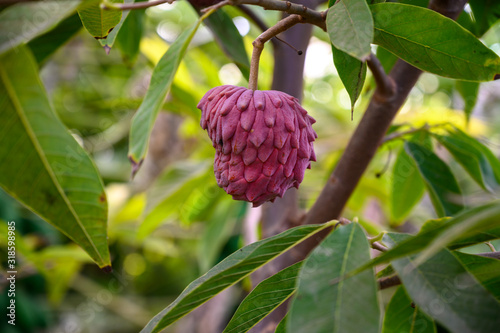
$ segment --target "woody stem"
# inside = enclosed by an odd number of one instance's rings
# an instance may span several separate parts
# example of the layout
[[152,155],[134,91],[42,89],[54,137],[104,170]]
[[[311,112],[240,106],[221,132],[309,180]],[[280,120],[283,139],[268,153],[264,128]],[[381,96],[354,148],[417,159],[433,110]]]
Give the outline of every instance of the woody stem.
[[253,46],[253,51],[251,61],[249,80],[249,89],[256,90],[258,89],[258,72],[259,68],[260,56],[263,50],[265,43],[280,33],[288,29],[294,25],[303,21],[303,18],[299,15],[291,15],[281,20],[275,25],[268,29],[258,36],[252,44]]

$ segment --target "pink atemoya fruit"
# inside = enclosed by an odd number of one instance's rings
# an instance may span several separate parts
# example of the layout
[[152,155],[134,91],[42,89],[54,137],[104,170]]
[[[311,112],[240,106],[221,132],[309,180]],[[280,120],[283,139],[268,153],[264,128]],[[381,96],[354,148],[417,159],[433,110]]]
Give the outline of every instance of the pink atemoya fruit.
[[206,129],[216,151],[214,166],[214,171],[218,185],[235,199],[252,202],[255,208],[267,201],[273,201],[277,196],[282,197],[287,190],[292,187],[298,188],[303,179],[306,168],[310,168],[310,161],[317,161],[312,144],[317,136],[311,125],[316,122],[300,105],[297,99],[285,93],[277,91],[255,91],[242,87],[226,85],[213,88],[207,92],[198,104],[198,108],[202,111],[201,120],[201,128]]

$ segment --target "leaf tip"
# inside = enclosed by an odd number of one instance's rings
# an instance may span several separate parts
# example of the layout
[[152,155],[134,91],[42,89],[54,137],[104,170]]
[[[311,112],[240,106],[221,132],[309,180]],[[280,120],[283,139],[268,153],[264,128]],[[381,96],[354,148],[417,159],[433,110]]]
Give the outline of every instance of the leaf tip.
[[112,273],[113,269],[112,269],[111,265],[107,265],[101,268],[103,272],[107,273],[109,273],[107,274]]
[[109,55],[111,48],[110,46],[106,45],[103,46],[103,47],[107,55]]
[[136,174],[139,170],[144,160],[145,159],[142,159],[138,161],[135,160],[133,156],[129,155],[129,159],[131,163],[132,167],[131,175],[131,179],[133,179],[134,178]]

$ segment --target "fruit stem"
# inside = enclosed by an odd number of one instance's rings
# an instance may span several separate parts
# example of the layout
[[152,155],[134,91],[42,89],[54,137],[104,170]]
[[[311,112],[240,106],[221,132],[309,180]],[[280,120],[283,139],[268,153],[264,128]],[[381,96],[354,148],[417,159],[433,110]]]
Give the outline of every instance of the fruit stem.
[[255,40],[252,44],[253,46],[253,51],[251,60],[249,80],[249,89],[256,90],[258,89],[258,73],[260,58],[262,52],[264,47],[264,44],[272,38],[296,24],[305,21],[300,15],[293,14],[281,20],[275,25],[271,27],[265,31],[259,36]]

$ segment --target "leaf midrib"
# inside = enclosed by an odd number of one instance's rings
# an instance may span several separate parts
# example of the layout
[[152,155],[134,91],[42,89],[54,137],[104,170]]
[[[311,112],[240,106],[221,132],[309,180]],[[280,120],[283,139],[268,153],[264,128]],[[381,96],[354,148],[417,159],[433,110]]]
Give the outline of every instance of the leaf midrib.
[[[23,125],[43,164],[53,183],[66,204],[70,212],[92,247],[103,264],[104,261],[87,231],[84,227],[72,204],[61,187],[54,172],[50,166],[46,157],[43,153],[41,146],[23,111],[24,110],[19,100],[15,89],[12,85],[7,74],[4,69],[0,65],[0,76],[5,85],[7,92],[18,115]],[[42,83],[38,80],[40,84]]]
[[[462,61],[475,66],[486,68],[491,68],[492,66],[491,65],[481,64],[476,63],[445,52],[439,50],[431,47],[432,46],[425,45],[409,39],[401,35],[398,35],[394,33],[392,33],[388,31],[375,26],[375,30],[377,30],[382,33],[387,33],[385,34],[390,35],[398,39],[401,39],[407,42],[418,46],[431,51],[447,56],[454,59]],[[432,58],[430,60],[434,61]],[[441,68],[440,65],[439,68]]]

